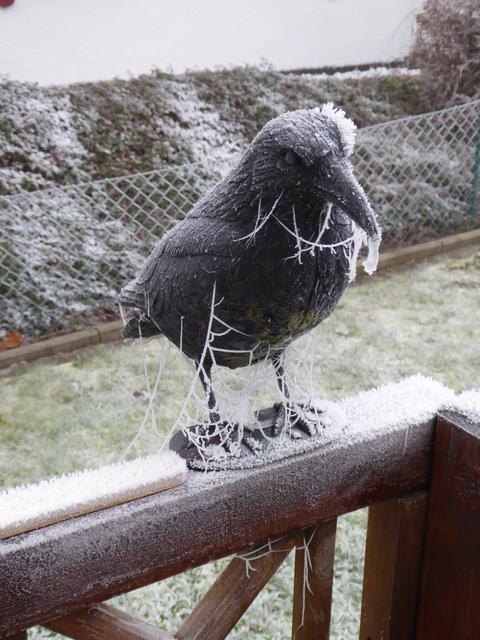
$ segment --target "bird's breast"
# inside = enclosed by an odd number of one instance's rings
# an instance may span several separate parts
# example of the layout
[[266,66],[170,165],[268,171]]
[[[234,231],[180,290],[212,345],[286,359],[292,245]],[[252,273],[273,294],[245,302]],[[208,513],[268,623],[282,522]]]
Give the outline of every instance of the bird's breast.
[[187,355],[198,360],[202,356],[210,325],[215,336],[210,345],[217,364],[234,368],[266,357],[276,350],[283,349],[295,339],[317,325],[332,311],[346,287],[348,279],[348,263],[343,246],[338,246],[351,232],[347,225],[335,224],[322,235],[321,243],[315,243],[314,229],[299,229],[298,237],[294,237],[278,223],[266,226],[251,236],[251,228],[237,229],[224,239],[221,253],[194,255],[171,259],[171,269],[174,276],[171,287],[164,278],[163,302],[157,320],[166,336],[182,348]]
[[[240,252],[230,276],[224,280],[223,302],[219,310],[225,320],[247,335],[252,336],[250,342],[265,344],[270,348],[279,348],[286,345],[322,321],[334,309],[348,282],[348,261],[343,246],[332,246],[348,238],[350,229],[337,226],[335,230],[325,234],[320,246],[298,245],[294,238],[281,234],[264,235],[248,245]],[[237,335],[237,343],[242,341]]]

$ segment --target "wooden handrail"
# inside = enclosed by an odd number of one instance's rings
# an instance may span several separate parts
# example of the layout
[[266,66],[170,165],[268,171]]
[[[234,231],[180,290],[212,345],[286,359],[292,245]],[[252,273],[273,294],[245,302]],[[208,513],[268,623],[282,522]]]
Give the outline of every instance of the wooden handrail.
[[79,610],[117,595],[244,549],[252,545],[389,498],[425,489],[429,485],[434,419],[419,424],[391,431],[366,433],[360,441],[336,443],[251,470],[211,473],[190,472],[185,485],[172,490],[17,536],[0,542],[0,637]]

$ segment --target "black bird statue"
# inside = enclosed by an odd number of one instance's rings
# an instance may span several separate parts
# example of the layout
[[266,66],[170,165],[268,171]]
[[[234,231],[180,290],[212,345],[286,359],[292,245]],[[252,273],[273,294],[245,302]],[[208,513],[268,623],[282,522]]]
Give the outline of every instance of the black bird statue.
[[138,275],[122,289],[119,300],[122,308],[134,311],[123,330],[124,337],[134,338],[163,334],[195,362],[208,399],[210,422],[203,432],[206,440],[214,440],[221,422],[211,382],[211,366],[243,367],[264,359],[272,360],[283,402],[276,405],[275,433],[281,432],[288,418],[309,435],[315,435],[315,426],[305,418],[305,407],[290,398],[283,363],[284,350],[297,338],[317,325],[333,311],[348,283],[361,245],[368,239],[369,254],[365,267],[368,272],[375,270],[381,231],[364,191],[355,178],[348,158],[354,146],[355,124],[329,102],[321,107],[288,112],[268,122],[257,135],[233,170],[193,207],[186,217],[160,239]]

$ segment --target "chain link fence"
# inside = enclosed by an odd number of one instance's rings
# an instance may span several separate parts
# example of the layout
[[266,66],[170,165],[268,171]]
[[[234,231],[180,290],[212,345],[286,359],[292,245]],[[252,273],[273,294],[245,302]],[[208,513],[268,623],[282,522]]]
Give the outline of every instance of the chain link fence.
[[480,99],[457,107],[392,121],[360,130],[354,160],[360,179],[366,190],[379,217],[384,233],[384,248],[415,244],[431,239],[471,229],[480,226],[480,199],[479,195],[480,161]]
[[[160,236],[186,214],[201,194],[221,177],[217,169],[205,162],[60,188],[55,188],[0,198],[0,324],[33,336],[57,329],[88,323],[94,316],[114,310],[119,289],[133,275]],[[354,159],[357,174],[371,199],[384,231],[384,247],[392,247],[420,242],[480,226],[480,101],[474,101],[457,107],[362,128],[358,133]]]

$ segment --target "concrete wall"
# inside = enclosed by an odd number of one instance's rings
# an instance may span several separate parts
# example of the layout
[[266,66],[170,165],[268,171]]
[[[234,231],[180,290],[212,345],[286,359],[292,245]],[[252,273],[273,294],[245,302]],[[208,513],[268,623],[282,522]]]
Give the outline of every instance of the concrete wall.
[[0,75],[47,84],[104,79],[149,71],[154,66],[181,72],[186,68],[212,68],[219,65],[258,63],[265,59],[280,69],[355,64],[396,59],[406,54],[411,40],[414,16],[419,0],[281,0],[16,0],[10,8],[0,9]]

